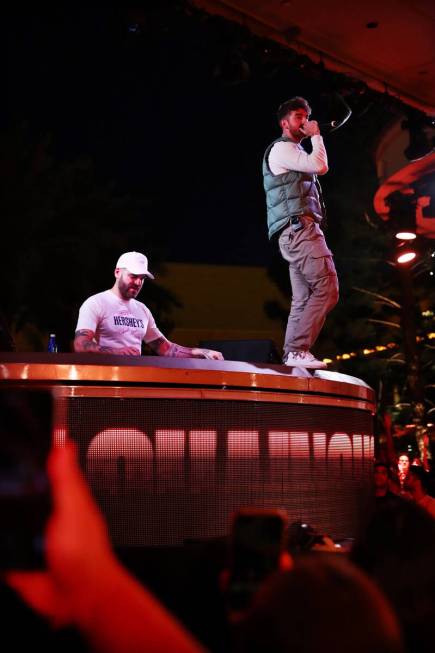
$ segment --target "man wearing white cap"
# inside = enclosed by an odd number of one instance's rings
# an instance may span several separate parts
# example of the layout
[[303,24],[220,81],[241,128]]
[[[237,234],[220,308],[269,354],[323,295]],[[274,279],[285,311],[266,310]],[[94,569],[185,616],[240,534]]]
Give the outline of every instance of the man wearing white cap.
[[184,347],[170,341],[160,332],[150,311],[145,305],[135,299],[142,287],[145,277],[155,279],[148,269],[148,261],[146,256],[138,252],[128,252],[121,255],[114,270],[115,282],[111,289],[89,297],[81,306],[75,334],[74,347],[75,352],[86,352],[105,353],[130,356],[141,355],[141,346],[144,341],[157,355],[187,358],[204,358],[218,360],[224,360],[220,352],[207,349]]

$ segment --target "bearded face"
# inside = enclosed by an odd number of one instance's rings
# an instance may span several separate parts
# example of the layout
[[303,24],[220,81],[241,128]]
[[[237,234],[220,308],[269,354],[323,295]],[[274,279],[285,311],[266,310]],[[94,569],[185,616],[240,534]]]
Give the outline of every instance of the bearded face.
[[123,299],[128,300],[136,297],[140,291],[143,285],[145,275],[135,275],[129,272],[125,269],[120,269],[115,272],[120,272],[116,276],[116,283],[119,293]]

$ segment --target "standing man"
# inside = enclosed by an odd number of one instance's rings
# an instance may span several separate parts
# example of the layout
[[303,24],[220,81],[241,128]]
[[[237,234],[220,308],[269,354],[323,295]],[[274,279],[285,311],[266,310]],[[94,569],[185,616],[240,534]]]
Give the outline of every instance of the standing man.
[[[283,134],[266,149],[263,161],[264,186],[266,194],[268,228],[269,238],[277,235],[281,256],[288,262],[292,295],[291,307],[285,337],[283,362],[290,366],[310,368],[326,368],[326,364],[316,359],[310,351],[320,332],[327,314],[338,302],[338,280],[331,252],[327,246],[321,226],[325,213],[320,186],[316,176],[325,174],[328,170],[327,154],[317,121],[309,121],[311,109],[307,101],[301,97],[295,97],[281,104],[278,110],[278,120]],[[301,145],[301,141],[308,136],[311,140],[312,151],[309,155]]]
[[207,349],[184,347],[170,341],[160,332],[150,311],[145,305],[135,299],[142,287],[146,277],[155,279],[148,269],[148,261],[146,256],[137,252],[127,252],[119,258],[114,272],[115,282],[112,288],[88,298],[81,306],[74,341],[74,351],[104,353],[131,356],[140,356],[142,340],[157,354],[163,356],[186,358],[201,358],[223,360],[222,353]]

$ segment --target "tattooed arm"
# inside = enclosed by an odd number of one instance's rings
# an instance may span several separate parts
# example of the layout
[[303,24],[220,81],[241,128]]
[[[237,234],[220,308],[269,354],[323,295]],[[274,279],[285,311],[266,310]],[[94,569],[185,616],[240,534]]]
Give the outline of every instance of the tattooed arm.
[[224,360],[221,352],[206,349],[185,347],[169,341],[166,338],[162,337],[148,343],[151,349],[161,356],[184,358],[203,358],[217,360]]
[[74,352],[85,353],[89,352],[94,353],[111,354],[131,356],[134,355],[141,355],[141,351],[133,347],[121,347],[117,348],[100,346],[95,339],[95,333],[90,330],[79,330],[75,332],[74,347]]

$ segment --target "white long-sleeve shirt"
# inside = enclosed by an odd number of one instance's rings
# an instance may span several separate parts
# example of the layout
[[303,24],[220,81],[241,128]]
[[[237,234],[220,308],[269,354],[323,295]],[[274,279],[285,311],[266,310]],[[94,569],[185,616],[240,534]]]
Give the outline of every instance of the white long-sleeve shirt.
[[315,135],[311,137],[312,151],[309,155],[300,144],[292,141],[281,141],[275,144],[270,151],[268,160],[270,169],[274,175],[282,174],[290,170],[320,175],[325,174],[328,170],[328,162],[327,155],[322,136],[320,135]]

